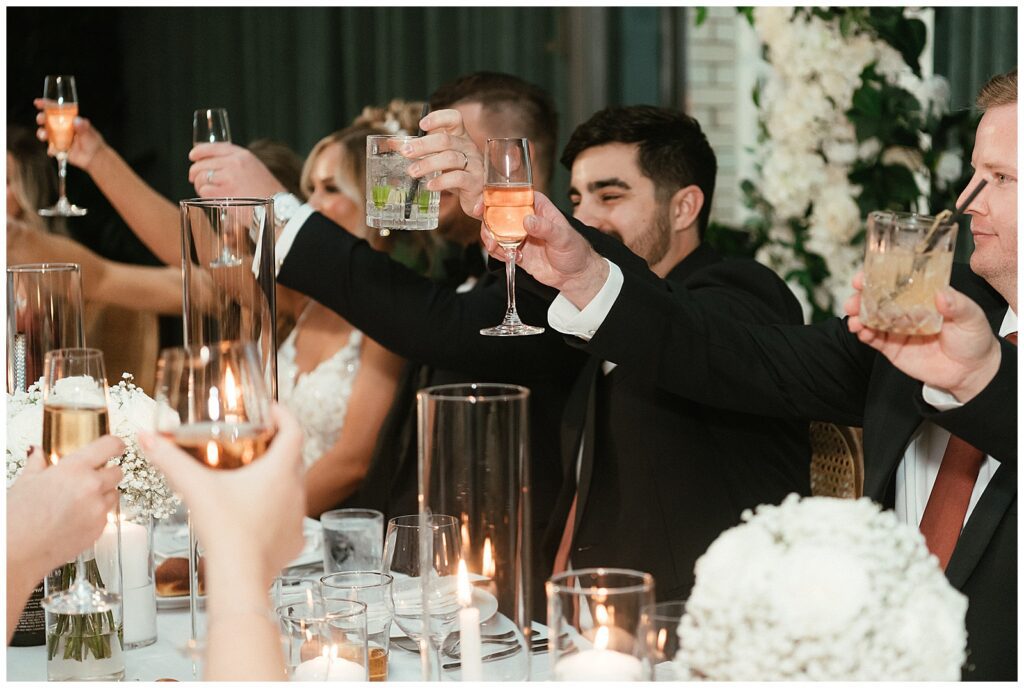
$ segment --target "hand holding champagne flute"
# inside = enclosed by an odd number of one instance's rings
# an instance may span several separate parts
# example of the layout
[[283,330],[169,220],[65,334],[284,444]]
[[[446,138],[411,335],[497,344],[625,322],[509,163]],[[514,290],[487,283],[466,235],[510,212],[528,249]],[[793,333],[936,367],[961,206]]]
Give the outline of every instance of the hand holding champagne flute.
[[[102,352],[97,349],[56,349],[45,354],[43,385],[43,450],[46,460],[52,465],[57,465],[61,459],[109,432],[107,383]],[[120,596],[95,585],[87,579],[84,552],[77,557],[75,581],[68,589],[48,596],[42,603],[43,607],[53,614],[82,615],[108,611],[120,604]]]
[[74,121],[78,114],[78,106],[77,93],[74,75],[47,75],[44,81],[44,114],[47,137],[58,161],[59,198],[55,205],[49,208],[39,209],[39,215],[72,217],[85,215],[87,210],[70,203],[66,196],[66,179],[68,155],[75,136]]
[[[264,454],[274,433],[270,415],[270,400],[255,346],[252,342],[224,341],[217,344],[171,348],[161,352],[157,372],[155,429],[199,462],[210,468],[221,470],[237,469],[250,464]],[[190,653],[198,650],[201,633],[198,611],[198,546],[190,509],[189,522],[189,577],[191,633],[187,648]]]
[[512,336],[540,334],[545,328],[523,324],[516,310],[515,295],[515,270],[518,248],[527,236],[523,223],[526,216],[533,214],[533,199],[532,170],[528,142],[526,138],[487,139],[485,151],[484,222],[486,228],[505,251],[507,291],[507,310],[503,321],[497,326],[480,330],[481,334],[492,336]]
[[274,434],[270,416],[270,399],[254,345],[250,342],[224,342],[213,345],[166,349],[161,354],[158,368],[156,429],[201,463],[211,468],[226,470],[240,468],[258,459],[266,450]]

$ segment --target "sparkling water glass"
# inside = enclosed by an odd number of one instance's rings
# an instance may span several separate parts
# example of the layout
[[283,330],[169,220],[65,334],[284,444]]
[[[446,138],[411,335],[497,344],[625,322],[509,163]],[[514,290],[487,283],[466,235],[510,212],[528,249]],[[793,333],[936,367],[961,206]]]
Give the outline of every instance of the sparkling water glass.
[[440,192],[426,190],[426,182],[440,173],[434,172],[419,178],[410,177],[407,167],[415,161],[404,157],[398,152],[404,144],[417,138],[413,136],[372,135],[367,137],[366,182],[366,225],[378,229],[420,230],[432,230],[438,227]]
[[324,574],[344,571],[379,571],[382,557],[384,517],[381,512],[370,509],[339,509],[323,513],[320,518],[323,531],[323,546]]

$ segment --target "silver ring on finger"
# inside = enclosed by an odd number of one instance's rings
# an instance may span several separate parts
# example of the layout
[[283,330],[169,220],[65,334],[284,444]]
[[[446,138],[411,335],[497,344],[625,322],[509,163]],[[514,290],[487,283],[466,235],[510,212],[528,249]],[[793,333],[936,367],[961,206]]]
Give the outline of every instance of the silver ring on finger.
[[215,171],[214,169],[210,169],[207,173],[206,178],[207,184],[212,183]]
[[463,151],[458,151],[463,155],[464,159],[464,163],[461,169],[464,171],[467,169],[469,161],[468,155]]

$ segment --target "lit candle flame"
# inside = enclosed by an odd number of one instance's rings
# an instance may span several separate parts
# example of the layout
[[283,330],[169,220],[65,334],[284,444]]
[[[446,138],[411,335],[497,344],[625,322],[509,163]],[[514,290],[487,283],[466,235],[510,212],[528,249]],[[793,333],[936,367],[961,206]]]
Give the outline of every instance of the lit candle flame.
[[224,393],[229,411],[237,413],[241,407],[241,391],[237,384],[234,376],[230,367],[227,367],[224,379]]
[[663,652],[666,646],[667,639],[668,637],[667,633],[667,629],[663,628],[659,630],[657,640],[656,646],[659,652]]
[[472,586],[470,585],[465,560],[460,560],[458,565],[457,578],[458,601],[464,608],[472,605]]
[[495,575],[495,566],[493,558],[491,542],[488,536],[485,540],[483,554],[482,574],[488,578],[493,579]]
[[600,650],[607,649],[609,642],[609,627],[602,625],[597,630],[594,642],[594,648]]
[[604,604],[597,604],[595,608],[595,612],[594,616],[597,623],[603,627],[608,625],[609,621],[609,614]]
[[215,442],[211,441],[207,443],[207,449],[206,453],[207,459],[207,464],[211,467],[216,467],[219,463],[219,451]]

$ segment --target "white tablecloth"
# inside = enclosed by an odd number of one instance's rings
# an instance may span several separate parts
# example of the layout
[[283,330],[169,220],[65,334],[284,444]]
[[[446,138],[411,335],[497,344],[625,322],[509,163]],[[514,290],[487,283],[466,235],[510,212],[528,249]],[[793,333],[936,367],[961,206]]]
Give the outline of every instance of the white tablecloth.
[[[170,678],[182,681],[198,680],[193,674],[192,662],[179,650],[189,636],[189,612],[187,608],[161,611],[157,615],[158,639],[156,643],[147,647],[125,651],[126,680],[153,681],[160,678]],[[45,646],[33,647],[7,647],[6,677],[7,681],[46,681],[46,653]],[[389,681],[421,681],[419,656],[393,646],[390,654],[389,669]],[[549,675],[549,656],[546,652],[531,655],[532,680],[546,680]],[[546,627],[534,625],[541,638],[546,636]]]

